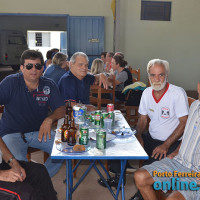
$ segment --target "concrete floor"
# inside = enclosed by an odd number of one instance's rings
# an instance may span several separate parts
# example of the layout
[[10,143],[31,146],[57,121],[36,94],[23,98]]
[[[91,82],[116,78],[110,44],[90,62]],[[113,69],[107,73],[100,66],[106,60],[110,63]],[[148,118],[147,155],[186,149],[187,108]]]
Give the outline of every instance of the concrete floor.
[[[108,189],[101,186],[97,183],[98,175],[94,169],[92,169],[88,175],[73,194],[73,200],[112,200],[114,199]],[[53,184],[58,194],[58,200],[65,200],[66,198],[66,184],[62,183],[65,178],[66,174],[66,167],[64,163],[60,170],[52,179]],[[125,198],[126,200],[130,199],[131,195],[132,197],[136,191],[136,189],[135,185],[133,181],[133,174],[127,174],[126,177],[125,194]],[[74,183],[76,183],[78,179],[79,178],[80,178],[82,174],[87,167],[88,165],[88,161],[84,161],[80,166],[77,171],[77,176],[78,177],[74,178]],[[42,163],[43,161],[43,153],[41,152],[34,152],[36,153],[32,153],[31,158],[33,160]],[[130,161],[131,165],[136,168],[138,168],[138,161]],[[121,191],[118,199],[121,200]],[[114,191],[116,191],[115,188]]]

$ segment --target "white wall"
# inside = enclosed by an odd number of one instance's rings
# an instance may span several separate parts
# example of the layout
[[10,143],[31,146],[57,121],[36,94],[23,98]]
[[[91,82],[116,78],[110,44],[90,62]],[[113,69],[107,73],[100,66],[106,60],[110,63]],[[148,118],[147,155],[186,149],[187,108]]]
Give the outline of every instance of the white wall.
[[200,4],[200,0],[171,0],[172,4],[171,21],[150,21],[140,20],[141,0],[128,0],[124,1],[121,1],[120,18],[120,50],[125,53],[127,59],[130,65],[142,68],[142,72],[141,73],[143,81],[147,81],[146,65],[150,59],[157,58],[165,59],[169,61],[171,71],[169,77],[170,82],[180,86],[188,90],[196,90],[197,81],[200,81],[200,72],[199,68],[200,62],[199,50],[200,44],[200,28],[199,24],[200,12],[199,13]]

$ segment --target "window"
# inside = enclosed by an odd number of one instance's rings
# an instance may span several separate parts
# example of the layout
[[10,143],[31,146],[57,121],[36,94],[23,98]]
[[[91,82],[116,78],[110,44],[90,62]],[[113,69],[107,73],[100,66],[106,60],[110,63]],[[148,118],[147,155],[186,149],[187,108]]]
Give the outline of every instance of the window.
[[141,20],[148,20],[165,21],[170,21],[171,15],[171,2],[167,2],[151,1],[142,1],[141,4]]
[[42,33],[38,32],[36,32],[35,35],[36,46],[42,46]]

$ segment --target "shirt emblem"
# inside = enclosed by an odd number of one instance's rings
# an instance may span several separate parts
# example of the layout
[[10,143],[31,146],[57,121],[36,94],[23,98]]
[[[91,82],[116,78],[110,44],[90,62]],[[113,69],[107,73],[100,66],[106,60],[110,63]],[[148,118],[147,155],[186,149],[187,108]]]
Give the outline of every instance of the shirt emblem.
[[170,111],[168,107],[162,107],[161,110],[161,118],[168,119],[170,116]]
[[50,87],[48,86],[44,86],[43,91],[44,94],[46,95],[50,94]]

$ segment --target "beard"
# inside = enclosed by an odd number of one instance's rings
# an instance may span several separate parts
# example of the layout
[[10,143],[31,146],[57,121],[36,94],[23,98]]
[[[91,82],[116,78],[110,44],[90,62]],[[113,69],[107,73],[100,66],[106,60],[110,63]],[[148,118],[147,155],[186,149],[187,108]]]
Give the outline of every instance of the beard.
[[158,91],[162,90],[166,85],[167,81],[167,76],[162,84],[162,82],[154,82],[154,83],[150,80],[149,79],[152,88],[153,90]]

